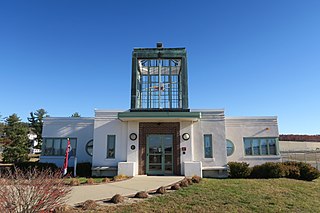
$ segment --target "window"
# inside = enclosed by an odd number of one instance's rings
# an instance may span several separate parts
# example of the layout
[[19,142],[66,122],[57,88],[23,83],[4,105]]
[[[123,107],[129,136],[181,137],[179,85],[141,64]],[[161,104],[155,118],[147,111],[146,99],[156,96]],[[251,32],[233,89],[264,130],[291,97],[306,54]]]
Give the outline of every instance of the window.
[[231,156],[233,154],[234,150],[234,145],[232,141],[227,139],[226,142],[227,156]]
[[[65,156],[65,152],[67,147],[67,138],[44,138],[43,142],[42,149],[43,156]],[[69,154],[71,156],[76,156],[77,140],[76,138],[70,138],[71,150]]]
[[114,135],[108,135],[107,138],[107,149],[106,158],[115,158],[115,144],[116,136]]
[[244,138],[244,141],[245,155],[255,155],[253,156],[260,155],[277,155],[277,138]]
[[91,140],[87,142],[86,147],[86,151],[88,155],[92,156],[93,154],[93,140]]
[[205,158],[212,158],[212,136],[211,134],[207,134],[205,135],[204,136],[204,150]]

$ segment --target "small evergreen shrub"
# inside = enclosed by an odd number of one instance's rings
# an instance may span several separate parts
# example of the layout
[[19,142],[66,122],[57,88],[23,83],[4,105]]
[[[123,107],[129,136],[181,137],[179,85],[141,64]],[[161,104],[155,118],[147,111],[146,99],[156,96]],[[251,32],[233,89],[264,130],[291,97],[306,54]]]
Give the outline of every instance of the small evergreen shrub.
[[76,178],[72,178],[69,184],[72,186],[79,186],[80,184],[80,180]]
[[81,208],[83,209],[81,210],[97,210],[95,209],[99,206],[98,205],[94,200],[88,200],[83,203]]
[[165,194],[166,192],[166,188],[162,186],[158,188],[156,192],[158,194]]
[[299,179],[300,177],[300,171],[299,167],[292,165],[284,165],[285,167],[285,174],[286,172],[285,177],[288,178],[295,179]]
[[180,185],[179,184],[175,184],[171,186],[171,190],[177,190],[181,189]]
[[121,175],[114,176],[113,179],[114,181],[118,181],[128,179],[129,177],[125,175],[119,174]]
[[139,191],[141,192],[137,192],[134,197],[137,198],[148,198],[148,193],[144,191]]
[[188,187],[189,186],[188,181],[187,179],[183,179],[180,183],[180,187]]
[[193,183],[200,183],[201,179],[201,177],[196,175],[191,178],[191,179]]
[[[298,162],[288,161],[290,162],[285,162],[283,163],[288,169],[291,168],[291,172],[292,173],[288,172],[288,178],[291,178],[289,176],[293,176],[292,178],[297,179],[309,181],[311,181],[320,177],[320,173],[319,170],[318,170],[310,165],[310,164],[302,162]],[[299,170],[299,175],[297,178],[297,174],[293,174],[293,170]],[[294,172],[298,173],[297,171]],[[293,169],[294,168],[296,169]]]
[[304,164],[306,165],[301,165],[300,170],[300,179],[302,180],[311,181],[320,177],[320,173],[319,170],[313,167],[309,164]]
[[87,180],[87,184],[90,184],[91,185],[95,183],[94,179],[92,178],[88,178]]
[[256,178],[278,178],[285,177],[286,175],[286,170],[285,166],[281,163],[268,162],[260,165],[257,165],[252,168],[251,177]]
[[124,201],[124,197],[119,194],[117,194],[113,196],[110,201],[113,203],[117,204],[118,203],[122,203]]
[[104,183],[108,183],[112,181],[108,178],[106,177],[102,179],[103,184]]
[[228,163],[229,169],[229,177],[234,178],[246,178],[250,175],[251,171],[251,168],[249,168],[249,164],[244,162],[230,162]]

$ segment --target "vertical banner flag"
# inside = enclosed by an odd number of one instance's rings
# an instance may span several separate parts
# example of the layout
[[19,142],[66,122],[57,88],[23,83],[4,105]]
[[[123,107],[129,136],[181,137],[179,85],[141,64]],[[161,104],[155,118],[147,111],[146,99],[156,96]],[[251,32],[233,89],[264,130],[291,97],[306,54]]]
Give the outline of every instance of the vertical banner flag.
[[63,175],[64,177],[67,173],[68,164],[69,156],[69,152],[71,151],[71,147],[70,140],[71,139],[67,138],[67,147],[66,149],[64,162],[63,166],[63,170],[62,173],[63,171]]

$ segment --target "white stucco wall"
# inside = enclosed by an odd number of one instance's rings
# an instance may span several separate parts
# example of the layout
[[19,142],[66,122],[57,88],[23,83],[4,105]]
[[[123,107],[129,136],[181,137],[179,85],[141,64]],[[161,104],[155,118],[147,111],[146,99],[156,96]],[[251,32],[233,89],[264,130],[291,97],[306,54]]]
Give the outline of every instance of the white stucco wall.
[[[227,162],[226,154],[225,137],[225,129],[224,110],[201,110],[201,120],[193,123],[192,145],[193,149],[193,161],[202,161],[202,167],[221,167],[226,166]],[[213,158],[205,158],[204,153],[204,134],[212,134]]]
[[[93,139],[93,133],[94,127],[93,129],[94,119],[92,118],[77,118],[73,117],[65,118],[51,117],[47,117],[49,118],[44,118],[43,130],[42,135],[43,138],[66,138],[68,137],[73,138],[77,138],[77,149],[76,154],[78,163],[87,162],[91,162],[92,158],[86,151],[86,146],[87,142]],[[40,156],[40,162],[55,163],[58,167],[63,166],[64,156]],[[69,166],[73,166],[74,162],[74,157],[71,157],[69,161]]]
[[226,139],[230,140],[234,143],[235,147],[234,153],[231,156],[227,157],[228,162],[231,161],[247,162],[252,166],[264,163],[270,161],[274,162],[281,161],[280,155],[274,156],[245,156],[243,137],[277,137],[279,136],[277,120],[277,117],[271,116],[269,117],[235,117],[231,118],[231,117],[225,119],[226,127]]
[[[123,122],[119,120],[117,116],[119,111],[114,111],[96,110],[95,113],[96,116],[94,122],[94,139],[93,154],[92,165],[93,167],[102,166],[118,166],[118,162],[127,162],[127,140],[128,126],[127,122]],[[116,135],[115,157],[114,159],[106,158],[107,146],[107,135]]]

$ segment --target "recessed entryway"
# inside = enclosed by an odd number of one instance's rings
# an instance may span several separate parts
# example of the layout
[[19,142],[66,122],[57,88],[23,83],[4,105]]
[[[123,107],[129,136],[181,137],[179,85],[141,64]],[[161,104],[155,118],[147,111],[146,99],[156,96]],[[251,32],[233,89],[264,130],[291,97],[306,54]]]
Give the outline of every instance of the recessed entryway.
[[172,175],[173,173],[173,135],[171,134],[149,134],[151,135],[147,135],[147,143],[146,164],[147,162],[146,171],[147,175]]
[[139,125],[139,174],[141,175],[145,174],[150,175],[181,175],[180,150],[180,138],[179,134],[180,130],[180,122],[140,122]]

